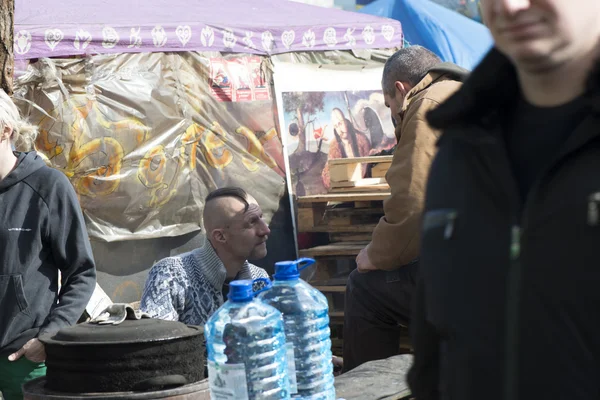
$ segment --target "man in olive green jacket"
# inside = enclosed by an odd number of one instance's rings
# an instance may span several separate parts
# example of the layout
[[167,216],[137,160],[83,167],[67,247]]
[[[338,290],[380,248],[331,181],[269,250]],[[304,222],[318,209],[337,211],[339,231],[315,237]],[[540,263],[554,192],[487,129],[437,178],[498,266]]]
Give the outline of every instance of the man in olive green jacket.
[[398,51],[387,61],[383,71],[382,84],[386,105],[390,108],[396,127],[397,144],[391,165],[386,175],[391,191],[390,197],[384,201],[384,215],[374,230],[371,243],[357,255],[357,269],[351,273],[347,284],[344,332],[344,371],[348,371],[365,362],[389,357],[398,353],[401,326],[406,326],[410,318],[410,306],[418,263],[420,234],[419,229],[429,167],[434,156],[440,132],[430,127],[426,120],[426,114],[459,89],[461,82],[467,75],[467,71],[451,63],[442,63],[436,55],[421,46],[411,46]]

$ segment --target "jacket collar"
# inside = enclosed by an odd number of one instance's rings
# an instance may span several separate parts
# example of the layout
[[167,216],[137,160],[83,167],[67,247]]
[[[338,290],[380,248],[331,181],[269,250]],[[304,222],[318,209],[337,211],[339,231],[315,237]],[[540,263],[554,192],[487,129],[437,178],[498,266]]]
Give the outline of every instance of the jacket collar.
[[[428,114],[427,119],[433,127],[440,129],[475,121],[484,121],[501,110],[507,104],[514,101],[519,89],[516,70],[508,58],[501,53],[494,47],[471,74],[459,90],[444,103]],[[590,75],[587,86],[588,90],[586,95],[589,99],[594,113],[600,114],[600,62]]]
[[401,115],[403,115],[409,107],[412,102],[418,94],[429,87],[433,82],[439,78],[439,74],[428,73],[423,79],[408,92],[402,106]]
[[417,95],[428,88],[435,83],[441,81],[450,79],[453,80],[462,81],[468,76],[468,71],[452,63],[442,63],[430,69],[427,73],[407,94],[400,114],[403,115]]
[[[204,245],[192,252],[194,258],[198,265],[199,269],[213,286],[216,289],[220,292],[222,289],[227,277],[226,269],[210,242],[206,238]],[[250,263],[246,260],[237,275],[235,279],[252,279],[250,267]]]

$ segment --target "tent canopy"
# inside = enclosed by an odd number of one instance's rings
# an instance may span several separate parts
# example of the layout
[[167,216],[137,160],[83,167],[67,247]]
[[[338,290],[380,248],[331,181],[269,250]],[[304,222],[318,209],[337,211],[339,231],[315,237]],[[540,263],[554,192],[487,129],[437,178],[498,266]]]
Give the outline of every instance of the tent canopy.
[[359,10],[362,13],[395,19],[401,22],[405,38],[411,45],[420,45],[434,52],[444,61],[451,62],[470,70],[474,68],[493,45],[493,41],[489,31],[485,26],[445,7],[428,0],[377,0]]
[[259,54],[274,54],[294,51],[337,50],[368,48],[389,48],[401,46],[403,37],[400,22],[391,19],[279,0],[231,0],[227,2],[220,0],[148,0],[141,2],[134,0],[97,0],[93,1],[67,0],[52,2],[45,0],[15,0],[15,59],[23,59],[104,53],[171,51],[204,51],[241,52]]

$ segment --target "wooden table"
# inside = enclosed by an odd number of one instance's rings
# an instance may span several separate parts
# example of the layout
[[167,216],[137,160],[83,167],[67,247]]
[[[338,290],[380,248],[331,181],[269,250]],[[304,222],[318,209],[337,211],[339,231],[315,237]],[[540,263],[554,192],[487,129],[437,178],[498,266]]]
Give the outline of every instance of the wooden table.
[[336,377],[335,381],[336,393],[336,399],[355,400],[392,400],[409,399],[411,394],[406,381],[406,376],[412,363],[412,355],[405,354],[396,356],[383,360],[374,361],[366,363],[358,367],[351,371]]

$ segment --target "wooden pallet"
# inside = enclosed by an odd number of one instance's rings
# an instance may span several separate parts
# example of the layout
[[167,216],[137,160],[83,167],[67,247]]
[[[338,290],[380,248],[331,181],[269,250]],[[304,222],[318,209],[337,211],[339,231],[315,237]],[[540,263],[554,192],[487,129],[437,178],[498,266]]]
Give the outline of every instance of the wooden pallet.
[[325,203],[334,203],[351,202],[360,207],[365,207],[365,202],[378,201],[386,200],[390,196],[390,192],[378,192],[376,193],[330,193],[317,195],[303,196],[298,197],[297,201],[300,206],[300,204]]
[[[368,192],[376,192],[380,191],[385,192],[389,192],[389,186],[385,178],[385,175],[392,162],[392,156],[373,156],[369,157],[345,158],[328,160],[329,171],[330,175],[330,192],[335,193]],[[371,169],[370,176],[363,176],[365,164],[371,164]],[[375,175],[372,174],[375,169]]]
[[[381,185],[384,180],[380,177],[358,180],[353,183],[332,181],[333,191],[350,189],[354,190],[365,189],[365,193],[330,193],[322,195],[306,196],[297,198],[297,226],[299,232],[321,232],[328,233],[329,243],[299,251],[299,257],[313,257],[317,262],[303,273],[307,281],[323,293],[328,300],[331,335],[334,354],[342,356],[346,282],[349,275],[356,267],[356,256],[370,242],[372,233],[376,225],[384,214],[382,202],[390,196],[389,188],[385,182],[385,190],[374,190],[366,185]],[[334,165],[348,166],[345,161],[335,161]],[[383,165],[377,173],[385,175]],[[383,157],[374,157],[379,161]],[[365,159],[370,162],[371,158]]]
[[368,157],[342,158],[328,160],[330,178],[331,182],[356,181],[363,178],[363,168],[364,164],[372,164],[372,169],[378,167],[376,171],[379,177],[385,176],[385,173],[391,164],[393,156],[372,156]]
[[355,207],[353,203],[344,203],[337,206],[332,206],[327,203],[318,202],[309,204],[300,204],[297,210],[298,222],[297,224],[299,232],[318,232],[341,233],[371,233],[379,220],[384,214],[383,208],[381,204],[375,205],[373,207],[361,208]]

